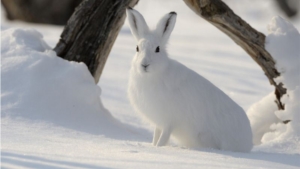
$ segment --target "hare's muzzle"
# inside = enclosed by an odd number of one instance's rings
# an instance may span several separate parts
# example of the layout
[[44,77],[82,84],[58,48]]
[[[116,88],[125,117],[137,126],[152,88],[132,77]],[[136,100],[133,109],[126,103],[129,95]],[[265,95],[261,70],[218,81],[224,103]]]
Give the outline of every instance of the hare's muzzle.
[[147,72],[147,66],[148,68],[149,64],[143,64],[140,66],[142,66],[145,72]]

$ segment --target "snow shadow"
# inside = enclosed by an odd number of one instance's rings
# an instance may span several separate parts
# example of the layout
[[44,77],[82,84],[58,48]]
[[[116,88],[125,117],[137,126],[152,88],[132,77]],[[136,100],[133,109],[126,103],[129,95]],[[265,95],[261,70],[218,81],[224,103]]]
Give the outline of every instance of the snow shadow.
[[1,161],[2,163],[1,168],[5,168],[5,165],[22,166],[20,167],[33,168],[52,169],[59,169],[81,167],[79,168],[94,169],[110,169],[107,167],[101,166],[88,164],[82,163],[74,162],[59,160],[52,160],[35,156],[27,155],[23,155],[15,153],[5,152],[1,152]]
[[204,149],[198,151],[203,151],[208,153],[212,153],[226,156],[230,156],[234,158],[241,159],[257,160],[262,161],[266,161],[274,163],[282,164],[291,166],[298,167],[300,166],[299,155],[291,154],[280,154],[261,152],[255,152],[245,153],[233,152],[217,150],[202,150]]

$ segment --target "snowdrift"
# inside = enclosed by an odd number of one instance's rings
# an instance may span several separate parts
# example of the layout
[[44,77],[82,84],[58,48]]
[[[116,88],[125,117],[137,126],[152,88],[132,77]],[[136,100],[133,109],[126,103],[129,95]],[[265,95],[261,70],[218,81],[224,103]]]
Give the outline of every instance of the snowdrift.
[[[298,153],[300,152],[300,101],[300,45],[300,36],[298,30],[290,23],[280,17],[274,17],[268,26],[268,30],[269,34],[266,40],[266,48],[274,58],[276,62],[276,67],[279,71],[281,75],[275,79],[277,83],[282,82],[287,90],[287,94],[281,99],[285,106],[285,110],[278,111],[274,101],[275,97],[273,92],[251,107],[247,113],[250,119],[254,137],[254,144],[262,144],[263,147],[271,147],[275,150],[286,152],[286,151]],[[282,123],[286,120],[292,120],[287,125]]]
[[40,33],[32,29],[9,29],[2,32],[2,46],[1,50],[2,56],[2,65],[1,69],[2,81],[1,92],[2,104],[2,122],[6,118],[24,118],[36,121],[44,121],[64,127],[84,132],[95,134],[103,134],[110,137],[119,137],[126,133],[123,124],[118,123],[103,106],[100,99],[101,89],[96,85],[85,64],[81,63],[67,61],[57,57],[55,52],[44,42],[43,37]]

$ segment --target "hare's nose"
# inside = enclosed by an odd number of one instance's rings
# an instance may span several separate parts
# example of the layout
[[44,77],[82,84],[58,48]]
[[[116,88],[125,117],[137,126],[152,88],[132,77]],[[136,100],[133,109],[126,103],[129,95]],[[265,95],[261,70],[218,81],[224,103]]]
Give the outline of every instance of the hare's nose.
[[142,64],[142,68],[143,66],[145,69],[150,65],[148,64]]

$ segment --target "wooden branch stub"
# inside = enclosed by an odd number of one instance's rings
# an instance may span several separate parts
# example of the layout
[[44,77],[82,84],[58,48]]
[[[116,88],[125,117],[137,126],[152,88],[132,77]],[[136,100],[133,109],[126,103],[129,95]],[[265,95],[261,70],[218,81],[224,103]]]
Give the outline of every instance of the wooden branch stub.
[[272,85],[275,86],[275,93],[277,100],[276,102],[280,110],[285,108],[280,99],[285,93],[286,95],[286,90],[281,83],[279,85],[273,80],[280,75],[275,66],[275,61],[269,53],[265,48],[265,35],[251,27],[251,26],[238,16],[223,2],[220,0],[183,0],[194,12],[229,36],[232,40],[245,50],[262,69]]
[[59,57],[72,61],[84,62],[93,76],[97,84],[98,82],[109,54],[126,17],[125,10],[128,7],[132,7],[137,4],[138,0],[84,0],[76,9],[65,27],[60,40],[54,49]]

